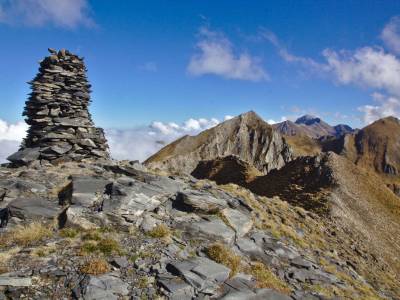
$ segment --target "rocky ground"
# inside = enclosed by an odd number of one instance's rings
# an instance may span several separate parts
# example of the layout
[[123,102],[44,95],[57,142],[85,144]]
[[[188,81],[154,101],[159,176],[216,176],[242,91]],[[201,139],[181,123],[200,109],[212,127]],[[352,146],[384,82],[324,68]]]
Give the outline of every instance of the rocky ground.
[[376,267],[369,268],[370,276],[365,273],[370,258],[356,244],[353,238],[315,214],[275,198],[259,197],[245,189],[232,184],[219,186],[209,181],[197,180],[192,177],[163,176],[157,175],[135,162],[66,163],[57,166],[37,164],[29,167],[11,168],[4,166],[0,169],[0,208],[3,228],[0,229],[0,299],[280,299],[400,299],[396,276],[376,262]]

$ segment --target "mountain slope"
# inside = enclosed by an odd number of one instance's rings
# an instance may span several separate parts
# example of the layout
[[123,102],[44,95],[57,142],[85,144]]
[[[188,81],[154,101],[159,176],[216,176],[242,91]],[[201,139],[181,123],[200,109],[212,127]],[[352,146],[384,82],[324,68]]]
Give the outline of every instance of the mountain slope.
[[191,173],[197,165],[199,161],[213,159],[230,155],[237,155],[242,160],[251,164],[261,172],[267,172],[272,169],[282,167],[286,162],[291,160],[292,154],[288,145],[283,137],[268,124],[261,119],[255,112],[249,112],[231,119],[203,132],[196,136],[185,136],[178,140],[168,145],[145,161],[145,165],[153,169],[158,169],[176,173]]
[[347,134],[339,138],[324,143],[323,148],[324,151],[333,151],[347,158],[362,168],[373,171],[381,176],[383,180],[396,194],[400,194],[400,151],[400,121],[393,117],[388,117],[379,120],[352,134]]
[[[273,170],[266,175],[256,177],[245,182],[230,182],[240,184],[256,194],[269,197],[278,197],[293,205],[300,206],[319,215],[333,222],[344,231],[356,237],[362,248],[373,257],[380,257],[388,269],[392,269],[394,273],[400,274],[400,246],[397,241],[400,234],[400,201],[383,183],[381,177],[369,171],[357,166],[347,159],[331,152],[312,157],[301,157],[291,161],[279,170]],[[211,179],[218,178],[218,173],[214,173]],[[224,170],[220,167],[219,174],[223,174]],[[230,178],[236,178],[233,173]],[[242,169],[239,173],[246,173]]]

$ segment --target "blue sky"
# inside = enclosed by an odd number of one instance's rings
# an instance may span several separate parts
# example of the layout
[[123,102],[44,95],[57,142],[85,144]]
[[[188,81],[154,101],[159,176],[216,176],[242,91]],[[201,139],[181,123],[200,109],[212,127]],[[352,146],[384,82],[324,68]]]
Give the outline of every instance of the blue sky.
[[400,57],[400,17],[400,1],[394,1],[157,1],[55,0],[0,0],[0,119],[9,125],[22,120],[21,115],[28,90],[27,82],[35,76],[38,68],[38,61],[47,55],[47,48],[66,48],[85,57],[93,89],[91,110],[97,125],[107,128],[126,129],[144,127],[155,121],[171,130],[170,122],[183,127],[186,120],[203,118],[212,123],[211,118],[222,120],[226,116],[254,110],[267,120],[279,121],[283,118],[293,118],[305,113],[317,114],[331,123],[346,123],[358,127],[389,114],[400,115]]

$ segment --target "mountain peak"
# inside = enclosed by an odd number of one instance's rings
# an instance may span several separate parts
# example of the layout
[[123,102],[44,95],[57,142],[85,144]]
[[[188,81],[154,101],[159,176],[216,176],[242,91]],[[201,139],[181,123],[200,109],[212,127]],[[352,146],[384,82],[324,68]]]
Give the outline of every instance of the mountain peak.
[[245,113],[240,114],[239,117],[249,119],[262,119],[258,114],[251,110]]
[[226,121],[195,136],[191,136],[183,138],[168,145],[146,160],[145,164],[151,167],[173,172],[190,174],[201,160],[210,160],[231,155],[236,155],[242,160],[253,165],[262,172],[268,172],[273,169],[282,167],[286,161],[291,160],[292,156],[291,150],[285,140],[279,135],[274,134],[273,128],[253,111],[249,111],[234,118]]
[[298,118],[295,122],[296,124],[300,124],[311,125],[316,123],[320,123],[321,121],[322,120],[318,117],[313,115],[309,115],[307,114],[303,116]]

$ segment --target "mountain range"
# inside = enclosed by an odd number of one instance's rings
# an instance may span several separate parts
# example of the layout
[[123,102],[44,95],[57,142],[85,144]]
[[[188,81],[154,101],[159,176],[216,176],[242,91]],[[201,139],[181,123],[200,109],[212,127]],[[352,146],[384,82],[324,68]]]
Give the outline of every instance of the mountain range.
[[[400,274],[400,248],[397,241],[400,236],[400,150],[400,121],[393,117],[383,118],[361,129],[355,129],[343,124],[332,126],[317,117],[306,115],[294,121],[286,121],[270,126],[255,113],[250,112],[223,123],[210,130],[214,135],[208,135],[212,140],[215,136],[224,135],[226,139],[213,143],[195,142],[201,140],[204,133],[194,137],[184,137],[197,145],[196,150],[182,147],[182,140],[176,141],[173,145],[175,151],[169,152],[167,157],[161,155],[165,149],[154,155],[144,163],[150,168],[155,167],[180,173],[189,173],[199,180],[211,180],[222,186],[238,185],[258,195],[270,198],[277,197],[296,207],[300,207],[316,214],[330,224],[335,224],[336,228],[357,238],[357,247],[361,247],[365,253],[365,258],[370,257],[368,264],[371,268],[375,261],[381,259],[383,264],[394,273]],[[190,168],[180,169],[176,162],[177,157],[181,160],[191,161]],[[232,141],[237,139],[239,133],[250,138],[244,144],[241,139],[236,145]],[[210,151],[209,145],[214,149],[224,149],[223,153]],[[193,151],[198,153],[198,149],[202,149],[200,154],[193,161]],[[254,153],[254,156],[243,156],[242,153]],[[279,141],[277,148],[276,142],[265,142],[268,135],[268,141]]]
[[295,122],[288,120],[273,125],[274,129],[284,135],[291,136],[297,136],[302,135],[307,136],[313,138],[320,138],[326,136],[333,136],[337,137],[355,131],[349,126],[344,124],[340,124],[335,126],[331,126],[319,118],[311,115],[305,115],[298,118]]
[[[269,300],[400,299],[400,253],[399,144],[400,122],[390,116],[356,131],[345,125],[331,126],[317,117],[305,116],[295,121],[270,125],[254,112],[247,112],[193,136],[185,136],[167,145],[143,164],[136,161],[118,161],[91,155],[84,159],[63,152],[57,161],[30,155],[0,167],[0,299],[211,299],[265,299]],[[57,137],[52,142],[58,147],[65,143]]]

